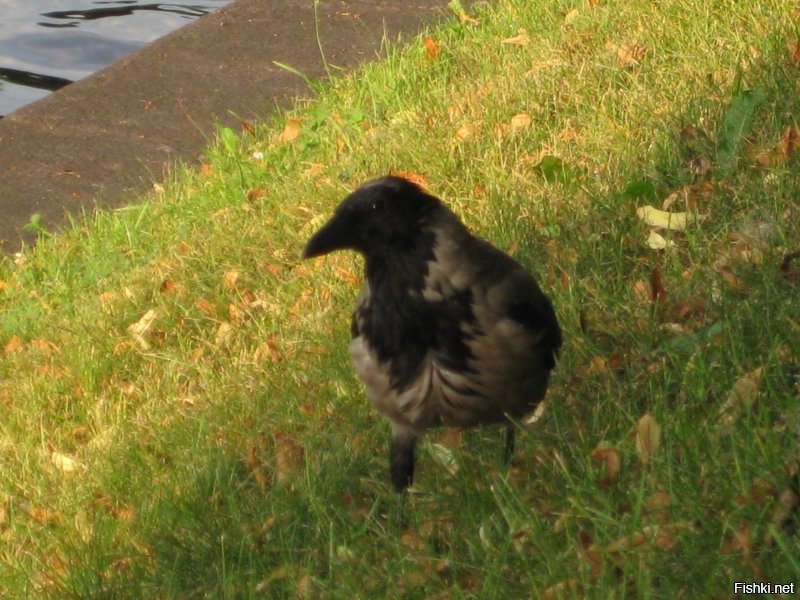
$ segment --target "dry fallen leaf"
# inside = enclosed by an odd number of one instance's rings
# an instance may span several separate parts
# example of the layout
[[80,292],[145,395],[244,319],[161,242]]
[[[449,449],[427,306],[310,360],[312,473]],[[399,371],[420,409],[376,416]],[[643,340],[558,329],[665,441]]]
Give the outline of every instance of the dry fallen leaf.
[[54,451],[52,451],[50,455],[51,461],[56,468],[63,473],[69,473],[83,468],[83,464],[77,459],[65,454]]
[[800,134],[800,129],[794,125],[790,125],[784,129],[781,139],[771,151],[758,153],[754,161],[760,166],[779,166],[785,164],[789,159],[797,147]]
[[764,367],[759,367],[736,381],[725,402],[720,409],[717,416],[720,423],[724,426],[728,426],[735,422],[743,410],[747,410],[753,406],[758,398],[760,381],[763,377],[764,371]]
[[457,129],[455,135],[457,140],[463,142],[471,141],[476,135],[476,131],[474,126],[470,124],[465,124]]
[[223,279],[224,287],[228,290],[233,290],[239,277],[239,272],[235,270],[232,270],[225,273]]
[[424,174],[412,171],[403,170],[389,169],[389,174],[395,176],[405,179],[415,184],[424,189],[430,187],[428,177]]
[[618,477],[621,467],[621,462],[617,451],[612,448],[597,448],[591,453],[591,458],[603,464],[605,473],[604,477],[601,480],[602,483],[609,483]]
[[667,292],[662,280],[660,269],[656,266],[651,272],[650,282],[651,292],[651,298],[653,302],[657,302],[662,305],[666,304],[667,300]]
[[282,355],[278,346],[275,335],[271,335],[268,339],[262,342],[256,349],[253,356],[254,363],[260,363],[268,361],[274,362],[282,360]]
[[440,52],[436,41],[429,37],[427,37],[422,40],[426,47],[427,58],[433,60],[439,57]]
[[288,480],[290,476],[302,467],[304,459],[304,448],[290,436],[283,432],[279,431],[275,433],[276,457],[275,475],[278,482],[284,482]]
[[215,345],[219,347],[224,347],[229,343],[232,337],[234,328],[232,324],[226,321],[220,322],[215,333]]
[[518,35],[504,39],[501,43],[508,45],[513,45],[524,46],[530,42],[530,38],[525,29],[519,29]]
[[689,224],[702,220],[701,216],[693,213],[683,212],[668,212],[660,210],[650,205],[645,205],[636,209],[636,216],[648,225],[674,231],[682,231],[686,229]]
[[623,44],[617,48],[616,57],[618,64],[627,68],[637,66],[645,56],[647,51],[643,46],[636,44]]
[[300,135],[302,128],[302,123],[296,118],[288,117],[284,129],[274,140],[278,143],[287,143],[293,141]]
[[264,465],[260,455],[263,450],[263,440],[257,439],[255,442],[251,441],[246,444],[246,463],[259,488],[264,489],[268,483],[268,479],[265,473]]
[[513,133],[520,131],[530,126],[532,119],[530,115],[523,113],[515,115],[511,118],[510,123],[510,128]]
[[14,334],[6,343],[4,346],[4,354],[7,355],[12,353],[18,350],[22,347],[22,340],[18,335]]
[[651,461],[658,449],[660,444],[661,434],[661,427],[649,413],[641,417],[637,425],[635,432],[635,440],[637,456],[642,463],[647,464]]
[[205,314],[211,316],[215,315],[216,311],[216,308],[214,304],[208,300],[203,298],[199,298],[195,303],[195,307]]
[[154,309],[150,309],[135,323],[128,326],[127,331],[139,348],[143,350],[150,350],[150,344],[145,338],[153,323],[157,317],[157,311]]

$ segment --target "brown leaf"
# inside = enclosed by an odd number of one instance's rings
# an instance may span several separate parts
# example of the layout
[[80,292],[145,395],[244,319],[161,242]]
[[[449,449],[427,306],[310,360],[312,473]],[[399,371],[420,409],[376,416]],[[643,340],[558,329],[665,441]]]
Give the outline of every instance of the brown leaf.
[[200,166],[200,171],[201,175],[205,177],[209,177],[213,174],[214,170],[212,165],[208,163],[201,163]]
[[360,284],[358,277],[349,270],[343,267],[339,266],[334,266],[334,269],[339,276],[346,282],[351,286],[358,287]]
[[603,483],[609,483],[618,477],[621,467],[621,462],[617,451],[612,448],[596,448],[591,455],[592,459],[601,463],[604,467],[605,474],[601,481]]
[[254,362],[261,363],[267,361],[276,362],[282,360],[282,355],[280,351],[276,340],[276,336],[270,335],[268,339],[262,342],[255,351],[253,357]]
[[616,58],[619,65],[626,68],[634,67],[639,65],[641,61],[645,56],[647,52],[644,47],[637,44],[623,44],[617,48],[616,54]]
[[216,313],[216,307],[213,303],[206,299],[200,297],[195,303],[195,307],[205,314],[209,316],[214,316]]
[[300,135],[302,128],[302,122],[295,118],[289,117],[286,121],[284,129],[274,140],[278,143],[287,143],[293,141]]
[[428,59],[434,60],[438,58],[440,53],[439,48],[437,44],[433,39],[429,37],[424,37],[423,41],[426,47],[426,51]]
[[667,298],[667,293],[662,281],[660,269],[656,267],[652,269],[650,278],[651,298],[653,302],[657,302],[662,305],[666,304]]
[[784,278],[788,281],[796,283],[796,282],[800,282],[800,251],[785,254],[780,265],[780,270]]
[[164,279],[159,287],[159,291],[164,294],[169,295],[177,295],[179,288],[177,284],[174,280],[168,279]]
[[267,195],[266,189],[262,188],[254,188],[247,191],[247,199],[249,202],[253,202]]
[[297,471],[303,466],[304,458],[304,448],[290,436],[283,432],[279,431],[275,433],[276,455],[276,465],[275,470],[276,480],[281,483],[286,481]]
[[263,440],[259,439],[255,441],[249,441],[246,446],[246,463],[259,488],[266,489],[268,482],[268,478],[265,472],[263,461],[261,460],[260,455],[263,451]]
[[720,269],[720,275],[726,285],[730,290],[739,292],[746,291],[747,287],[746,283],[735,275],[729,268]]
[[415,184],[424,189],[431,187],[427,176],[421,173],[411,171],[390,169],[388,174],[405,179]]
[[19,350],[23,344],[22,339],[18,335],[14,334],[6,343],[4,346],[4,354],[8,355]]
[[635,440],[637,456],[643,464],[649,464],[660,445],[661,433],[661,427],[649,413],[641,417],[637,425],[635,432]]
[[671,504],[670,495],[666,492],[662,491],[658,491],[649,496],[645,501],[644,505],[646,510],[651,513],[663,513]]
[[560,600],[564,598],[575,598],[583,596],[583,588],[579,582],[575,579],[568,579],[560,582],[546,589],[543,593],[543,600]]
[[761,152],[756,156],[755,161],[759,166],[779,166],[786,163],[794,152],[798,143],[798,138],[800,131],[795,125],[790,125],[784,129],[781,139],[771,151],[767,152]]

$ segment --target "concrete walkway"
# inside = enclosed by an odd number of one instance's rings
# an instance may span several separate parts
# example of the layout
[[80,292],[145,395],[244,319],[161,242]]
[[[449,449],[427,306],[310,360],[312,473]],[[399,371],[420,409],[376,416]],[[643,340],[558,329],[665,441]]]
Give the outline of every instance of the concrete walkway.
[[[316,36],[313,0],[236,0],[232,4],[140,49],[93,76],[70,85],[0,120],[0,251],[18,251],[21,239],[32,243],[36,236],[22,229],[33,213],[41,213],[43,226],[53,230],[65,222],[65,212],[91,211],[95,206],[117,206],[133,200],[136,194],[149,189],[177,158],[194,163],[214,132],[214,117],[238,130],[240,125],[232,113],[246,119],[254,119],[306,90],[303,80],[275,66],[274,61],[285,63],[314,79],[325,75]],[[446,15],[447,0],[354,0],[321,0],[318,5],[320,39],[328,64],[348,68],[376,57],[384,34],[392,41],[399,34],[414,34],[424,25]]]

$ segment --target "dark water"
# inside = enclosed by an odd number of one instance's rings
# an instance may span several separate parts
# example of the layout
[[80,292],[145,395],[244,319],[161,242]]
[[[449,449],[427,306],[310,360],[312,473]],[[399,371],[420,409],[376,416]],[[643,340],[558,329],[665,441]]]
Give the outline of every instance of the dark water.
[[121,56],[186,24],[191,20],[218,9],[231,0],[200,0],[191,4],[171,4],[134,0],[99,1],[83,0],[0,0],[0,117],[45,96],[55,89],[86,76],[108,65]]

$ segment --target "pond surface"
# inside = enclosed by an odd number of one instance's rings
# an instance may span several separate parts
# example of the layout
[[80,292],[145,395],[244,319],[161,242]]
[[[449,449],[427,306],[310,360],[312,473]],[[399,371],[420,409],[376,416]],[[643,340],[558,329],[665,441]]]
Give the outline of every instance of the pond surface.
[[81,0],[0,0],[2,11],[0,18],[0,117],[43,97],[62,86],[87,76],[111,63],[123,55],[184,25],[189,21],[220,8],[231,0],[202,0],[189,4],[171,4],[132,0],[101,1]]

